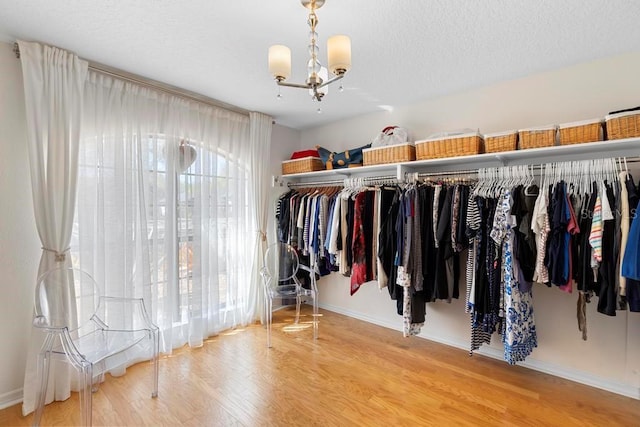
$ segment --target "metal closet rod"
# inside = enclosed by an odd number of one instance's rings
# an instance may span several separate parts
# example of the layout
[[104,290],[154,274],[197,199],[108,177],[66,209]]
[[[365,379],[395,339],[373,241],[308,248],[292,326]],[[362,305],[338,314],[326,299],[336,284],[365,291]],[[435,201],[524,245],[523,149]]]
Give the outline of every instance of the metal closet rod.
[[[400,183],[405,183],[410,180],[410,176],[416,176],[411,173],[405,173],[405,180],[398,180],[397,176],[393,175],[368,177],[340,179],[321,181],[290,183],[287,184],[289,188],[300,188],[318,186],[343,186],[352,179],[356,183],[358,179],[367,184],[387,184],[391,183],[395,184]],[[462,170],[460,171],[430,172],[431,173],[418,173],[417,177],[421,178],[430,177],[438,177],[460,175],[478,174],[478,170]]]
[[[434,172],[423,172],[417,173],[417,178],[440,177],[462,175],[478,175],[480,169],[489,170],[525,166],[534,172],[540,173],[545,165],[550,163],[543,164],[515,165],[507,166],[491,167],[475,169]],[[290,188],[300,188],[318,186],[344,186],[346,181],[352,178],[340,179],[321,181],[290,183],[286,184]],[[371,184],[377,181],[381,183],[405,183],[409,181],[411,176],[415,176],[415,173],[407,172],[404,180],[398,180],[396,175],[355,178],[361,180],[366,183]],[[626,158],[626,163],[640,163],[640,157]],[[615,158],[618,163],[622,164],[624,157],[619,158]],[[555,162],[558,163],[571,163],[571,161],[565,162]],[[567,176],[578,175],[569,173]]]
[[299,188],[319,186],[344,186],[345,182],[360,180],[367,184],[381,183],[379,184],[392,183],[398,183],[397,177],[394,175],[389,175],[387,176],[364,177],[358,178],[350,178],[320,181],[307,182],[289,183],[287,184],[289,188]]
[[[112,77],[171,95],[189,99],[206,105],[231,111],[244,115],[249,115],[249,111],[221,101],[184,89],[121,70],[99,63],[89,61],[88,69]],[[19,43],[15,42],[13,50],[17,58],[20,58]]]
[[[508,168],[525,166],[529,169],[534,172],[542,172],[547,165],[561,165],[563,164],[568,166],[572,163],[577,162],[588,162],[594,160],[607,160],[609,159],[614,160],[618,167],[625,167],[622,165],[629,164],[640,163],[640,157],[612,157],[614,158],[594,159],[588,160],[590,159],[576,160],[572,161],[572,160],[556,162],[549,162],[541,164],[537,163],[536,164],[520,165],[508,165],[504,166],[492,167],[479,168],[478,170],[482,169],[485,170],[494,170]],[[568,175],[582,175],[582,172],[577,172],[575,173],[568,173]],[[475,171],[476,174],[479,171]]]
[[[450,176],[459,175],[463,175],[478,174],[478,170],[476,169],[474,170],[461,170],[451,171],[433,172],[417,173],[417,177],[421,178],[434,177]],[[409,172],[405,173],[405,177],[413,175]]]

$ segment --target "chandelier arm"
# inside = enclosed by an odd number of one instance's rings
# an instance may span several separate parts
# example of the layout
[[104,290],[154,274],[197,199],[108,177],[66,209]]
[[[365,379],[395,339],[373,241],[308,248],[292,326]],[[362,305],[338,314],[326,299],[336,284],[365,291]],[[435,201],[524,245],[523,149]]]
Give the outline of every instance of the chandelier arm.
[[328,80],[317,86],[318,90],[319,89],[330,84],[343,78],[344,77],[344,73],[342,74],[340,74]]
[[314,86],[307,84],[291,83],[284,81],[276,81],[276,83],[280,86],[292,87],[297,88],[306,89],[310,89]]

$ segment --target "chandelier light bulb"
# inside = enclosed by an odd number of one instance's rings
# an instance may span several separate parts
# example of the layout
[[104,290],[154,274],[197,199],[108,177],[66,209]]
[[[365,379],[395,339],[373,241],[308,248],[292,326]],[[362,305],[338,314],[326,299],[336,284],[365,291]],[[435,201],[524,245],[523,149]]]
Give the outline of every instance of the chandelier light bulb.
[[342,35],[336,35],[329,38],[327,44],[328,59],[329,69],[333,74],[338,75],[343,74],[350,70],[351,66],[351,43],[349,37]]
[[269,55],[268,59],[269,65],[269,71],[276,80],[285,80],[289,78],[291,74],[291,51],[288,47],[281,45],[274,45],[269,48]]

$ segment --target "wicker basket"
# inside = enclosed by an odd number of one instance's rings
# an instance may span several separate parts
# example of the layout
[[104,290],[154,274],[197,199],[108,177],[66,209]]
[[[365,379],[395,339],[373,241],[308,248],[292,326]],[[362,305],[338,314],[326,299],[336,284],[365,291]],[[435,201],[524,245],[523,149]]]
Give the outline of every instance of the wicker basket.
[[518,147],[520,149],[525,149],[547,147],[556,145],[556,141],[557,125],[550,125],[548,126],[518,130],[518,136],[519,140]]
[[602,126],[602,120],[598,119],[592,119],[594,120],[589,120],[577,122],[567,123],[559,125],[559,139],[560,145],[566,145],[590,142],[601,141],[603,137]]
[[605,117],[606,125],[606,136],[608,140],[616,139],[631,138],[640,136],[640,111],[631,111],[629,112],[625,112],[609,115]]
[[382,164],[396,163],[403,162],[412,161],[416,159],[416,150],[414,145],[410,144],[399,144],[395,145],[387,146],[365,149],[363,149],[363,162],[364,166]]
[[451,157],[463,156],[479,154],[483,152],[483,139],[479,133],[469,133],[450,136],[442,138],[436,138],[420,141],[416,141],[416,159],[421,160]]
[[317,157],[305,157],[305,158],[283,161],[282,164],[282,175],[290,174],[301,173],[324,170],[324,165],[321,159]]
[[514,131],[506,131],[488,134],[484,134],[484,147],[486,153],[493,153],[497,152],[512,151],[517,149],[517,143],[518,131],[512,130]]

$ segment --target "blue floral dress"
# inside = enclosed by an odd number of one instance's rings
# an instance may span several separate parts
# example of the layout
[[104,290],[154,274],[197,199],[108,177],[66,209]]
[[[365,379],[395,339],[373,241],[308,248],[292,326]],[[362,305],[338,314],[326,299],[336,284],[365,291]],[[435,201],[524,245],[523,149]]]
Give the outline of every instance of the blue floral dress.
[[502,247],[502,280],[504,291],[505,326],[503,335],[504,351],[504,359],[511,364],[524,361],[537,345],[537,338],[533,308],[533,300],[531,291],[521,291],[518,285],[517,261],[512,255],[513,244],[514,240],[512,228],[516,226],[516,218],[511,213],[512,201],[510,191],[504,191],[500,198],[495,214],[491,237],[496,243]]

